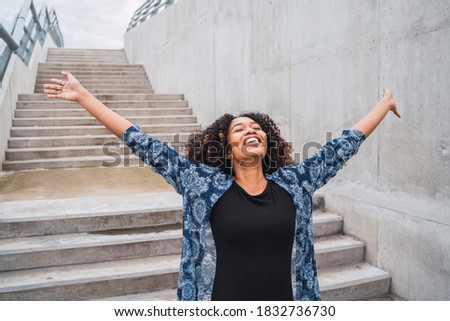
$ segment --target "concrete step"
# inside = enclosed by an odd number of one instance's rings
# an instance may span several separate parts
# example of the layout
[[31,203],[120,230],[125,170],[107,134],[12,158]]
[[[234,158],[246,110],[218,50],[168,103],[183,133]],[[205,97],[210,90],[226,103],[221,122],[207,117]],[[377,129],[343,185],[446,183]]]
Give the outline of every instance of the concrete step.
[[[177,225],[182,223],[182,199],[160,176],[147,169],[130,168],[126,169],[122,169],[56,170],[45,172],[36,172],[38,176],[35,180],[42,185],[40,192],[47,196],[43,199],[17,200],[2,203],[0,210],[0,239],[32,237],[36,236],[79,233],[98,233],[104,231],[145,228]],[[78,193],[89,188],[85,183],[90,180],[95,179],[90,184],[94,186],[98,192],[103,187],[116,192],[111,195],[97,192],[94,198],[89,191],[86,196],[80,196],[69,194],[63,198],[51,199],[47,194],[53,190],[53,194],[64,194],[57,190],[64,188],[64,182],[71,180],[71,184],[79,184]],[[123,186],[132,191],[133,183],[127,184],[118,182],[122,176],[128,177],[135,184],[140,181],[151,185],[146,187],[146,192],[126,194],[122,197],[117,197],[117,188]],[[170,190],[166,192],[154,192],[158,186],[163,190]],[[26,175],[21,173],[21,178]],[[53,177],[55,173],[59,177]]]
[[[99,121],[92,116],[87,116],[83,117],[52,117],[18,118],[12,119],[13,127],[40,126],[46,127],[55,126],[78,126],[101,125]],[[192,115],[177,115],[149,116],[128,116],[127,119],[133,123],[140,124],[159,124],[163,123],[176,124],[181,124],[185,123],[189,124],[196,123],[196,117]]]
[[[181,253],[181,237],[182,233],[179,225],[148,228],[115,230],[100,232],[50,235],[21,238],[6,239],[0,240],[0,271],[9,271],[78,264],[120,260]],[[347,236],[319,238],[315,241],[316,255],[319,268],[343,265],[362,262],[364,254],[364,243],[355,240]]]
[[329,235],[340,234],[343,228],[343,220],[341,216],[326,211],[316,210],[313,213],[313,223],[314,233],[315,237],[325,236]]
[[[45,209],[32,208],[32,211],[15,207],[14,204],[5,207],[0,214],[0,239],[19,237],[19,238],[35,236],[89,232],[143,228],[151,226],[163,226],[181,224],[181,201],[177,194],[167,193],[160,193],[152,198],[134,197],[129,197],[125,203],[135,207],[133,200],[140,200],[141,208],[130,211],[125,210],[105,212],[105,208],[97,209],[98,205],[95,201],[89,201],[93,204],[87,209],[88,200],[83,204],[73,203],[82,201],[75,199],[71,201],[41,201],[29,202],[30,206],[38,205]],[[322,225],[330,225],[331,219],[334,225],[333,232],[342,226],[342,218],[336,214],[315,212],[313,219],[313,227],[316,237],[331,234],[321,234],[325,230]],[[342,242],[353,243],[348,240],[342,240]],[[109,204],[114,204],[114,201],[108,200]],[[67,208],[68,204],[72,204],[72,208]],[[333,233],[330,229],[325,233]],[[322,216],[328,216],[327,220]]]
[[71,56],[65,55],[48,55],[46,62],[42,64],[50,64],[73,63],[83,63],[92,64],[96,63],[105,64],[117,63],[122,64],[128,63],[127,57],[122,55],[69,55]]
[[[93,72],[97,73],[99,75],[103,75],[108,72],[108,75],[113,72],[122,73],[126,73],[130,74],[134,72],[137,74],[141,74],[145,73],[145,69],[137,65],[136,67],[127,67],[127,65],[118,65],[120,64],[112,65],[114,64],[106,65],[93,64],[90,68],[84,63],[85,68],[81,67],[66,65],[61,64],[61,66],[49,67],[46,68],[42,67],[38,70],[37,75],[38,79],[50,76],[54,78],[63,78],[60,71],[70,71],[74,75],[78,75],[82,76],[87,74],[87,75],[91,76]],[[93,77],[88,77],[91,79]]]
[[[78,108],[45,109],[27,109],[23,108],[14,110],[15,118],[52,117],[87,117],[91,115],[83,108],[76,107]],[[189,115],[193,115],[192,109],[187,107],[176,108],[172,108],[110,108],[115,112],[125,117],[134,116],[156,116],[171,115],[176,116]]]
[[57,57],[65,58],[78,57],[89,57],[87,58],[94,57],[106,57],[104,58],[111,57],[126,57],[125,51],[121,50],[123,51],[109,52],[106,51],[102,52],[93,52],[89,51],[81,52],[69,52],[63,51],[57,52],[49,51],[47,57],[47,59]]
[[82,63],[93,64],[97,63],[100,64],[123,63],[128,63],[128,59],[125,57],[115,56],[117,57],[111,56],[107,57],[97,56],[84,57],[80,56],[74,57],[76,56],[68,57],[57,57],[53,56],[48,58],[47,59],[47,63],[67,63],[65,62],[74,63]]
[[2,166],[4,171],[17,171],[39,169],[51,169],[74,168],[97,167],[143,167],[147,166],[139,159],[133,155],[123,155],[110,151],[108,156],[91,156],[69,157],[64,157],[48,159],[18,160],[4,161]]
[[74,70],[82,71],[87,70],[91,70],[93,69],[101,71],[102,70],[115,69],[137,70],[141,71],[144,70],[144,66],[140,64],[129,64],[127,61],[120,63],[113,62],[109,63],[100,64],[96,62],[89,63],[89,59],[85,62],[81,63],[68,61],[66,62],[48,62],[40,63],[38,67],[38,73],[45,71],[61,71],[61,68],[70,68]]
[[[9,148],[5,150],[5,158],[7,162],[31,160],[35,159],[41,161],[52,159],[56,161],[60,158],[98,157],[103,156],[109,156],[111,160],[121,156],[130,154],[131,150],[127,147],[115,136],[108,136],[97,139],[90,139],[88,141],[98,143],[91,145],[80,145],[83,141],[77,138],[67,139],[62,139],[57,143],[61,146],[57,146],[43,147]],[[188,139],[189,134],[182,135],[165,135],[159,138],[168,138],[165,141],[178,150],[183,147]],[[35,139],[31,140],[25,137],[22,141],[26,141],[27,146],[36,141]],[[45,142],[40,143],[42,146]],[[91,137],[84,137],[87,139]]]
[[125,54],[124,50],[122,49],[95,49],[75,48],[49,48],[48,52],[49,56],[51,54],[63,55],[64,54],[70,55],[77,54]]
[[[82,81],[83,86],[90,86],[95,85],[101,83],[102,85],[107,85],[105,84],[112,85],[123,84],[128,85],[132,84],[137,85],[145,84],[147,85],[151,85],[149,81],[149,80],[144,77],[141,78],[143,79],[138,79],[135,77],[133,78],[125,79],[119,78],[121,79],[109,79],[101,80],[101,82],[97,79],[85,80]],[[44,86],[42,85],[49,83],[49,79],[40,79],[42,80],[37,80],[36,83],[35,88],[39,88]]]
[[[107,82],[118,77],[111,74],[107,74],[103,75],[99,72],[97,75],[91,74],[84,75],[76,73],[75,75],[78,80],[83,84],[86,82],[95,82],[100,83]],[[147,74],[142,72],[132,73],[125,71],[120,71],[120,80],[130,80],[149,81]],[[47,73],[40,75],[39,73],[37,76],[36,81],[40,83],[48,83],[52,77],[53,78],[62,79],[61,70],[59,70],[52,73]]]
[[[148,100],[153,101],[158,100],[184,100],[184,94],[144,94],[117,94],[97,95],[96,98],[103,102],[108,101],[137,101]],[[39,102],[48,101],[55,102],[55,99],[48,98],[46,94],[19,94],[18,97],[19,102]],[[72,104],[79,105],[74,103],[66,102]]]
[[316,261],[318,269],[322,268],[360,263],[364,260],[365,244],[361,241],[355,239],[350,236],[334,234],[336,235],[321,237],[316,237],[314,246],[315,246]]
[[125,53],[115,53],[101,54],[95,53],[89,54],[91,53],[77,54],[55,54],[51,53],[47,55],[46,62],[59,61],[65,61],[80,60],[87,61],[98,60],[123,60],[128,61],[127,57],[126,57]]
[[61,158],[67,159],[68,158],[93,157],[99,157],[103,156],[118,157],[121,155],[127,155],[131,152],[129,148],[116,141],[110,141],[112,142],[107,142],[103,145],[95,146],[69,146],[41,148],[6,149],[5,160],[11,162],[15,161],[36,160],[42,161],[52,159],[56,161]]
[[107,61],[105,62],[114,61],[119,61],[128,62],[127,56],[123,53],[113,54],[97,54],[71,54],[70,55],[64,54],[51,54],[47,55],[47,63],[55,62],[76,61],[85,61],[88,63],[92,63],[92,61]]
[[100,232],[65,234],[40,236],[0,240],[0,271],[11,271],[89,263],[93,263],[140,258],[164,255],[181,254],[181,237],[182,233],[179,225],[174,225],[161,228],[128,229]]
[[[137,73],[125,71],[120,72],[103,74],[83,74],[85,75],[74,74],[77,79],[83,84],[87,82],[106,83],[112,80],[120,78],[126,81],[131,80],[141,81],[144,82],[148,82],[148,76],[144,73],[140,73],[142,72]],[[51,78],[63,79],[60,75],[60,71],[57,72],[45,74],[37,76],[36,81],[43,83],[50,83]]]
[[382,296],[389,293],[390,281],[390,277],[389,273],[366,263],[362,263],[348,266],[327,268],[319,270],[319,284],[321,291],[322,300],[328,301],[331,300],[359,300],[367,298]]
[[[344,266],[331,269],[319,269],[318,272],[321,295],[323,301],[337,300],[341,301],[348,300],[361,300],[375,298],[384,297],[388,294],[390,282],[390,277],[388,273],[370,265],[366,264]],[[172,301],[176,300],[176,289],[168,289],[159,291],[125,295],[105,298],[101,299],[104,301]]]
[[[144,89],[146,90],[133,88],[127,89],[119,88],[115,89],[108,88],[102,89],[89,89],[89,90],[92,94],[96,96],[101,94],[102,95],[113,94],[134,93],[138,94],[139,93],[150,93],[148,94],[154,93],[153,89]],[[41,89],[38,89],[34,91],[37,94],[43,94],[45,90]]]
[[[35,171],[15,173],[11,175],[16,185],[22,186],[17,181],[24,181],[25,186],[21,187],[22,191],[26,188],[36,190],[36,185],[27,186],[34,181],[41,186],[39,191],[44,197],[24,201],[22,196],[19,200],[3,202],[0,211],[0,239],[9,238],[61,234],[82,233],[173,225],[182,223],[181,209],[182,205],[182,199],[159,175],[145,169],[131,168],[127,169],[90,169]],[[313,226],[316,237],[342,232],[342,217],[338,215],[321,211],[323,196],[317,195],[313,199],[314,203]],[[78,184],[83,192],[87,189],[85,182],[94,179],[90,184],[98,190],[102,189],[97,185],[103,182],[108,191],[116,191],[112,196],[106,195],[99,195],[92,197],[90,192],[85,195],[69,195],[52,200],[49,193],[53,196],[62,190],[70,178],[72,182],[68,188]],[[134,192],[123,197],[117,197],[117,188],[125,186],[131,190],[133,186],[140,183],[151,185],[144,188],[146,192]],[[127,176],[131,186],[118,182],[123,176]],[[165,192],[159,192],[158,187],[165,190],[169,189]],[[328,226],[324,229],[321,225]],[[334,228],[329,227],[334,224]],[[36,177],[32,178],[33,173]]]
[[[103,103],[112,109],[117,108],[125,109],[144,108],[150,109],[153,108],[188,108],[188,102],[183,100],[138,100],[134,101],[130,100],[129,101],[109,100],[103,100]],[[17,102],[16,108],[17,110],[24,109],[72,109],[85,110],[78,103],[59,100],[51,100],[47,101],[21,101]]]
[[[78,80],[87,78],[92,79],[99,79],[99,77],[107,77],[105,76],[114,77],[128,76],[132,77],[133,75],[138,76],[144,75],[147,76],[145,70],[136,70],[127,68],[122,70],[85,70],[74,73],[72,73]],[[38,78],[57,78],[62,79],[61,70],[56,70],[54,71],[39,72],[37,75]]]
[[[128,92],[145,92],[149,90],[152,90],[152,86],[148,83],[132,84],[121,84],[118,82],[114,84],[105,84],[95,83],[83,85],[88,91],[94,90],[113,91],[117,91],[125,93]],[[45,89],[41,86],[35,86],[35,92],[43,93]]]
[[[47,72],[42,72],[37,75],[36,81],[36,85],[40,85],[48,82],[51,78],[64,79],[64,78],[61,74],[61,70],[69,70],[83,85],[87,83],[117,83],[123,80],[128,82],[134,80],[137,82],[150,82],[146,74],[140,70],[135,71],[124,69],[109,69],[111,70],[103,69],[97,72],[98,77],[87,73],[95,70],[91,69],[93,68],[81,71],[77,71],[72,69],[66,68],[60,68],[62,69],[57,69]],[[121,74],[120,78],[110,74],[110,72],[116,72]],[[108,74],[102,74],[105,72]]]
[[[27,137],[50,136],[65,136],[85,134],[88,135],[100,135],[109,134],[109,130],[100,125],[98,126],[62,126],[40,127],[15,127],[11,128],[11,137]],[[166,124],[144,125],[146,124],[140,126],[143,131],[151,134],[155,133],[194,132],[200,129],[200,124]]]
[[142,293],[134,294],[130,294],[121,296],[102,298],[97,301],[176,301],[177,291],[176,289],[167,289],[159,291]]
[[38,269],[7,272],[0,273],[1,282],[0,293],[0,300],[89,300],[103,298],[107,296],[116,296],[128,294],[157,291],[170,288],[175,288],[177,284],[179,261],[179,255],[167,255],[148,258],[97,263]]
[[[94,146],[102,145],[106,143],[117,142],[121,142],[117,137],[111,134],[106,134],[102,135],[85,135],[63,136],[33,137],[12,137],[8,139],[8,149],[20,149],[37,148],[41,147],[45,148],[56,147],[85,146]],[[152,134],[153,138],[166,142],[184,143],[188,141],[189,133],[185,133],[156,133]]]

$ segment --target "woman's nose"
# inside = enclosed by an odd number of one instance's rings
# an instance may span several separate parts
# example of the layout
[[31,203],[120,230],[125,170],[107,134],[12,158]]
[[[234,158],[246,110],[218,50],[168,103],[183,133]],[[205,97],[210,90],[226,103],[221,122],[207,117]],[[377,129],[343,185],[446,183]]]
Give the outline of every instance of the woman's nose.
[[255,133],[256,133],[256,130],[251,127],[247,129],[246,134]]

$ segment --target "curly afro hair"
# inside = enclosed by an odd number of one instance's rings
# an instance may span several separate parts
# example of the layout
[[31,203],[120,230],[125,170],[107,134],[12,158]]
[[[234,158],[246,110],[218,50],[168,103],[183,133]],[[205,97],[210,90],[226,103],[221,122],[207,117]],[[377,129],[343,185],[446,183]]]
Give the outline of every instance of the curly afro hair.
[[271,173],[275,171],[280,167],[286,166],[292,164],[293,160],[291,155],[293,150],[292,146],[281,137],[279,128],[276,124],[267,114],[261,113],[244,113],[236,117],[230,114],[225,114],[219,118],[212,124],[203,130],[190,136],[185,150],[188,159],[211,166],[219,168],[227,174],[233,174],[231,161],[226,158],[228,145],[227,136],[229,127],[233,119],[239,117],[246,117],[250,118],[260,125],[262,129],[267,135],[268,146],[267,147],[267,153],[263,161],[263,173]]

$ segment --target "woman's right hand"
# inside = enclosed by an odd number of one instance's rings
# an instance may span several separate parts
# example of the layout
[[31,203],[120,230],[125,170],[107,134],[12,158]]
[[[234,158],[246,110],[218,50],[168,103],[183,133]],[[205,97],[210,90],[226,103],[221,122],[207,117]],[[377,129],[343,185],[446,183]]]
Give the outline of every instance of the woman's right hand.
[[61,80],[54,78],[51,79],[52,84],[44,84],[44,92],[48,98],[57,98],[64,99],[70,101],[79,101],[82,95],[86,93],[87,91],[80,83],[71,73],[66,71],[62,71],[61,74],[68,80]]

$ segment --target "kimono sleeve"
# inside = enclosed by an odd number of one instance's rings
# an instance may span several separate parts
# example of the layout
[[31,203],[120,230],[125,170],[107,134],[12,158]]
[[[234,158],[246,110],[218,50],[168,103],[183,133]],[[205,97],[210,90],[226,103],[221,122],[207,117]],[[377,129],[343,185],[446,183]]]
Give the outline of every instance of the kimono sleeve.
[[131,150],[132,152],[147,164],[151,166],[153,171],[163,176],[167,182],[173,186],[177,193],[183,194],[183,187],[181,181],[181,172],[189,165],[189,161],[185,159],[184,155],[180,154],[173,148],[166,143],[160,141],[152,138],[147,134],[141,131],[139,127],[135,125],[133,125],[124,132],[120,138]]
[[357,130],[344,130],[341,136],[328,142],[316,153],[305,161],[303,165],[304,170],[307,172],[308,182],[303,182],[309,184],[308,189],[311,195],[319,188],[326,184],[329,180],[337,174],[337,173],[352,156],[356,154],[365,137],[363,133]]

